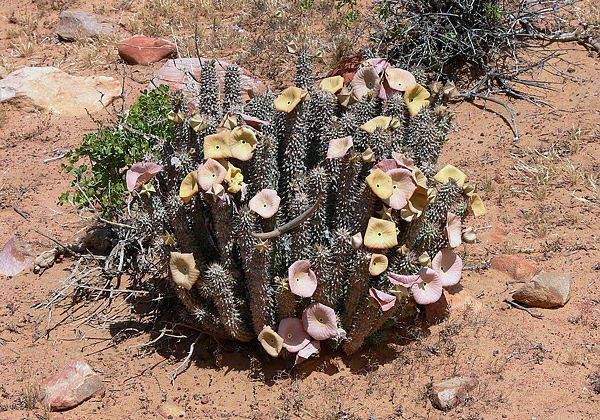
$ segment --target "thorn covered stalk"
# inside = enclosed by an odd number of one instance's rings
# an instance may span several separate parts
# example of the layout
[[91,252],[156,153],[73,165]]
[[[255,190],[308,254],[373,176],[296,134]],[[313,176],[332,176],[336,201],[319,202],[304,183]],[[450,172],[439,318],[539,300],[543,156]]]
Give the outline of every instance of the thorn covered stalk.
[[156,146],[146,160],[133,166],[127,173],[129,191],[143,189],[139,227],[158,238],[169,238],[158,242],[168,266],[172,286],[201,331],[220,339],[224,337],[242,341],[257,341],[273,357],[283,352],[297,352],[297,363],[318,352],[323,341],[350,354],[358,350],[367,338],[401,318],[416,304],[428,304],[440,299],[443,287],[459,282],[462,262],[452,249],[461,244],[462,223],[472,214],[480,215],[484,210],[481,200],[462,172],[450,165],[438,172],[437,159],[451,122],[453,113],[440,109],[444,96],[430,93],[410,72],[393,67],[383,59],[366,60],[348,87],[340,76],[323,80],[315,87],[309,53],[303,50],[299,55],[296,84],[277,95],[267,91],[243,105],[237,65],[226,70],[224,97],[220,98],[213,64],[203,65],[194,108],[182,103],[181,95],[173,95],[173,109],[168,118],[175,126],[175,137]]

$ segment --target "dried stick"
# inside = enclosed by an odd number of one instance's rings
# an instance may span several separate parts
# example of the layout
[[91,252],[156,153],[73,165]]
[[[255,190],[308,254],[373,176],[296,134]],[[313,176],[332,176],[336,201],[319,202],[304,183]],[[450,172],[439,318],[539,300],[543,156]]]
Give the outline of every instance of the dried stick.
[[530,309],[526,308],[511,300],[507,298],[506,297],[503,301],[518,309],[523,310],[527,312],[532,316],[539,319],[543,318],[544,316],[543,314],[539,314],[533,313]]
[[27,220],[31,218],[32,217],[30,213],[25,211],[20,210],[17,206],[18,201],[19,201],[26,191],[29,190],[29,187],[23,187],[20,183],[19,188],[20,186],[20,191],[18,195],[13,204],[13,209],[20,215]]
[[170,378],[172,385],[172,389],[174,389],[175,381],[176,378],[182,370],[187,367],[187,364],[191,358],[192,354],[193,354],[195,345],[203,334],[199,334],[195,340],[190,346],[188,353],[186,357],[182,363],[172,371]]

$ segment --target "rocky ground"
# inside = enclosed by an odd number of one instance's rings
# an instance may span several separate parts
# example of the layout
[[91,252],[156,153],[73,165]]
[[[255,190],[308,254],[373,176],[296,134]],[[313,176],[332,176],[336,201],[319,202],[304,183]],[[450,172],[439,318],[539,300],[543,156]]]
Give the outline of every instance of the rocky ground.
[[[30,268],[12,277],[0,276],[0,419],[37,418],[66,419],[234,418],[399,419],[600,419],[600,257],[598,236],[600,207],[598,184],[600,119],[599,59],[597,53],[573,42],[545,46],[560,55],[533,78],[550,82],[554,90],[537,91],[548,105],[539,107],[525,101],[506,100],[515,115],[520,137],[515,139],[504,107],[493,103],[454,103],[457,120],[438,163],[459,166],[481,192],[488,214],[472,221],[480,241],[459,251],[468,269],[461,280],[462,290],[446,297],[453,309],[450,318],[432,327],[399,332],[390,343],[367,347],[351,357],[330,350],[290,371],[291,361],[275,360],[249,347],[216,346],[202,337],[195,345],[190,366],[171,383],[172,373],[184,360],[198,333],[183,326],[165,333],[173,337],[154,346],[145,346],[161,332],[148,333],[149,326],[136,308],[124,304],[114,313],[119,322],[87,326],[74,310],[87,311],[86,303],[67,301],[50,312],[44,306],[51,291],[61,289],[74,261],[68,258],[38,276]],[[46,102],[8,101],[0,104],[0,247],[13,237],[27,243],[36,254],[55,245],[35,230],[64,242],[73,242],[89,223],[90,214],[55,204],[70,180],[61,169],[64,153],[80,144],[82,136],[96,127],[83,108],[96,118],[108,118],[120,109],[121,102],[94,109],[100,99],[108,105],[111,90],[119,97],[123,73],[128,105],[161,65],[117,67],[117,43],[138,33],[175,40],[183,56],[194,47],[193,39],[178,31],[195,19],[202,31],[201,55],[237,61],[276,90],[288,82],[294,59],[283,52],[291,33],[324,49],[324,59],[317,68],[322,77],[348,49],[349,34],[318,21],[320,3],[295,21],[264,19],[278,10],[275,4],[213,4],[191,1],[185,14],[169,13],[175,2],[163,1],[130,2],[10,0],[0,4],[0,78],[25,67],[54,67],[90,83],[90,104],[81,106],[66,89],[83,86],[85,81],[42,78],[39,90],[46,93]],[[71,410],[49,413],[35,399],[41,382],[72,360],[86,360],[103,382],[105,391]],[[568,272],[573,279],[569,303],[557,309],[530,308],[540,319],[503,301],[537,272]],[[58,41],[59,12],[68,8],[95,12],[107,18],[100,26],[111,24],[109,31],[93,41],[77,34],[75,42]],[[431,397],[442,380],[471,377],[460,404],[446,412],[434,407]],[[105,96],[93,96],[100,85]]]

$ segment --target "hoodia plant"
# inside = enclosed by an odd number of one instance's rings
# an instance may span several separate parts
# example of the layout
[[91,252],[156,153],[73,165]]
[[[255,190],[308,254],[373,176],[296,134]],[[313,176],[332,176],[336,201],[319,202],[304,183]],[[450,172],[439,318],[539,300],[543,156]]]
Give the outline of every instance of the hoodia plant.
[[459,282],[462,263],[452,249],[461,245],[462,224],[472,215],[484,212],[481,200],[460,170],[450,165],[440,170],[436,162],[453,116],[444,106],[444,89],[428,89],[422,75],[393,67],[383,59],[366,60],[347,87],[339,77],[314,85],[310,54],[300,50],[295,84],[277,95],[269,90],[242,105],[239,69],[233,64],[226,69],[224,95],[220,99],[214,64],[203,65],[194,110],[190,109],[180,94],[173,94],[169,120],[174,126],[175,137],[161,142],[132,171],[140,172],[140,168],[163,168],[142,180],[149,186],[137,196],[141,206],[136,225],[154,239],[157,254],[167,263],[172,287],[199,329],[215,337],[257,342],[271,357],[298,351],[297,363],[318,352],[324,342],[351,354],[360,348],[368,337],[416,314],[420,306],[433,303],[441,297],[443,286]]

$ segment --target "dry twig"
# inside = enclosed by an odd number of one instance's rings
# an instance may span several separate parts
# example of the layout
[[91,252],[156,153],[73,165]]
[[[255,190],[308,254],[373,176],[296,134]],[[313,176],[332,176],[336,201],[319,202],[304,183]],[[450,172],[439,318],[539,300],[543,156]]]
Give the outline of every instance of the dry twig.
[[538,314],[534,313],[529,309],[520,305],[514,301],[507,298],[506,297],[503,301],[518,309],[523,310],[530,314],[533,317],[540,319],[544,317],[544,315],[542,314]]

